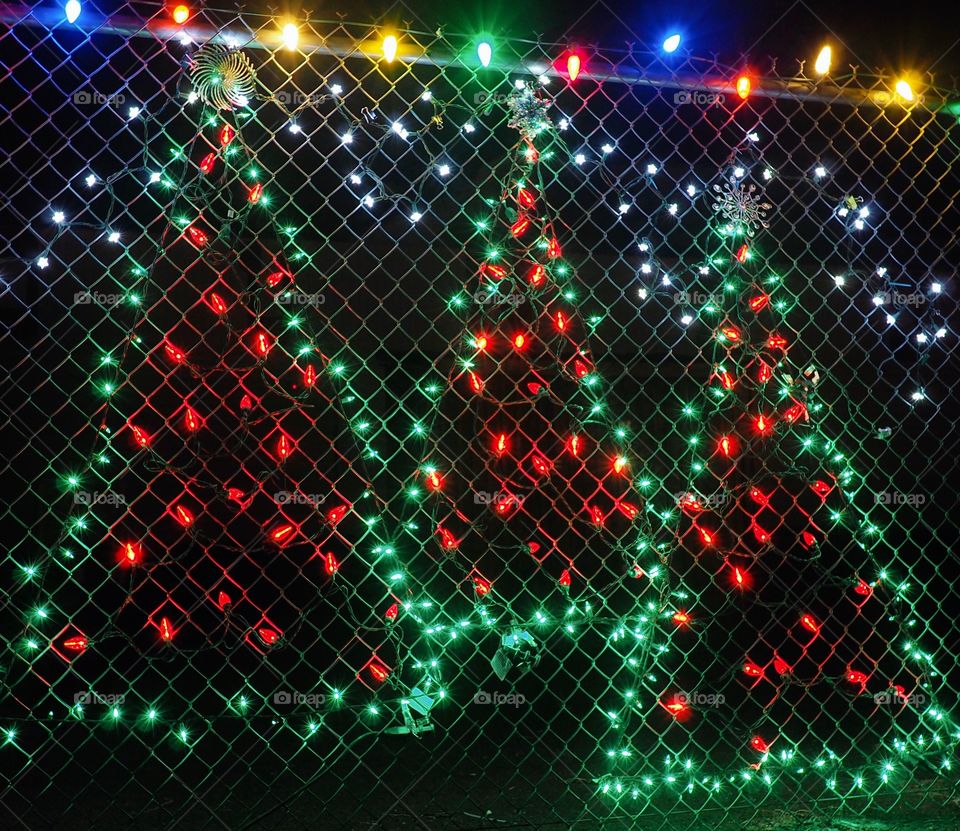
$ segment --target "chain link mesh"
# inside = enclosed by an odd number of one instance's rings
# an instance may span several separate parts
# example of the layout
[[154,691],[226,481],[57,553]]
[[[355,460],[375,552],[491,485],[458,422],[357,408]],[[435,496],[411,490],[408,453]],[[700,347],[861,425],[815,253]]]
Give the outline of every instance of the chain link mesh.
[[323,818],[325,827],[470,828],[498,824],[571,827],[600,820],[721,827],[720,815],[755,817],[772,804],[883,810],[946,802],[954,796],[956,608],[952,324],[958,197],[956,118],[946,110],[895,102],[889,78],[854,72],[821,82],[768,66],[744,100],[732,90],[736,69],[714,60],[584,51],[582,76],[568,80],[565,46],[498,40],[490,68],[480,67],[471,37],[402,31],[395,62],[382,59],[382,31],[343,22],[302,22],[297,49],[284,49],[275,19],[199,11],[182,30],[162,14],[138,22],[133,8],[88,32],[23,17],[0,36],[5,77],[3,182],[6,458],[3,746],[7,806],[26,826],[271,827]]

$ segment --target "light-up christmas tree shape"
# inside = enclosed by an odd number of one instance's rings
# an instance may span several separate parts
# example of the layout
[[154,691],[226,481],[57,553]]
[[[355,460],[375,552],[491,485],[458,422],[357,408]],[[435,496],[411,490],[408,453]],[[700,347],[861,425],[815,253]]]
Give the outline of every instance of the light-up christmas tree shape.
[[773,207],[764,201],[762,184],[751,181],[757,162],[746,153],[734,157],[711,192],[714,220],[700,238],[700,262],[663,264],[645,241],[642,298],[659,291],[674,295],[673,313],[693,341],[705,331],[710,342],[699,343],[701,393],[685,403],[676,422],[687,443],[674,460],[685,481],[668,476],[656,501],[664,528],[673,529],[675,544],[669,556],[670,606],[660,612],[655,640],[668,645],[645,674],[621,672],[615,693],[602,700],[612,724],[603,742],[610,773],[599,780],[602,792],[620,799],[651,799],[662,787],[677,792],[706,791],[726,800],[736,791],[767,788],[777,782],[813,776],[811,788],[849,794],[877,790],[919,764],[945,772],[959,734],[933,697],[943,680],[919,640],[924,634],[903,559],[910,554],[885,542],[883,510],[839,442],[829,435],[838,423],[822,393],[827,371],[816,364],[816,345],[805,344],[788,320],[808,277],[799,267],[775,268],[770,239]]
[[[130,711],[139,701],[156,725],[168,721],[186,737],[197,738],[194,722],[209,730],[209,716],[249,717],[266,705],[272,712],[315,711],[353,681],[377,688],[390,673],[376,652],[388,638],[389,607],[376,628],[368,625],[374,600],[366,600],[371,567],[358,544],[376,531],[358,512],[373,501],[353,452],[330,381],[339,369],[330,353],[344,347],[325,327],[326,280],[296,241],[296,228],[280,228],[272,209],[270,184],[244,137],[244,123],[230,110],[204,114],[199,134],[175,151],[151,183],[161,190],[158,242],[151,256],[139,256],[131,298],[140,309],[123,343],[107,354],[99,383],[108,399],[90,422],[96,445],[86,467],[72,472],[66,487],[78,494],[60,542],[38,573],[36,609],[26,636],[24,674],[44,678],[51,697],[66,706],[70,718],[97,712],[102,701],[70,700],[77,689],[118,691]],[[256,120],[245,123],[255,139]],[[88,434],[76,443],[90,447]]]
[[580,719],[596,710],[596,693],[607,685],[603,667],[632,662],[645,647],[639,639],[624,637],[627,618],[659,594],[636,558],[659,558],[650,531],[638,460],[631,455],[632,426],[606,405],[603,379],[589,344],[589,330],[595,321],[580,308],[585,297],[573,267],[563,256],[565,229],[552,214],[547,195],[551,181],[550,160],[559,156],[545,101],[527,87],[510,97],[511,123],[520,133],[497,179],[497,190],[483,200],[484,213],[473,214],[472,273],[448,301],[447,314],[456,316],[462,328],[433,364],[433,374],[421,380],[420,389],[433,403],[417,420],[414,441],[424,448],[391,515],[401,520],[395,550],[399,584],[420,586],[402,606],[397,622],[421,664],[439,662],[435,679],[459,701],[492,689],[510,693],[520,678],[534,690],[544,690],[555,677],[558,691],[567,690],[564,708],[578,716],[571,722],[570,737],[579,731]]

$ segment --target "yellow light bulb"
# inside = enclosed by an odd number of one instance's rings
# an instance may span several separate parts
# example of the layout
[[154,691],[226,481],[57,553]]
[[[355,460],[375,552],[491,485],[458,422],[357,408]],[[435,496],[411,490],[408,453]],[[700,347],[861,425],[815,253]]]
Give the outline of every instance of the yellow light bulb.
[[829,71],[832,57],[832,49],[829,45],[825,45],[819,52],[815,62],[815,70],[817,74],[824,75]]
[[287,23],[283,28],[281,37],[284,46],[290,51],[294,51],[298,48],[299,34],[298,27],[293,23]]
[[384,59],[390,64],[396,57],[398,46],[397,38],[393,35],[388,35],[383,39],[382,48]]
[[895,89],[896,93],[904,100],[910,102],[914,100],[914,93],[909,82],[903,79],[896,81]]

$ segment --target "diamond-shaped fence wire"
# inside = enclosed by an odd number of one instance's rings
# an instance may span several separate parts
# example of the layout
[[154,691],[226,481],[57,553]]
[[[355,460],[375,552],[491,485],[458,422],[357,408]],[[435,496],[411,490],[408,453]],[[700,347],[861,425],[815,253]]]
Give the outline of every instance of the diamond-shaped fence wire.
[[7,827],[77,825],[149,828],[310,826],[460,828],[613,822],[719,828],[722,812],[788,803],[824,811],[944,804],[956,794],[956,438],[955,307],[957,119],[932,87],[911,103],[897,97],[887,76],[755,69],[748,95],[737,94],[737,68],[689,57],[583,51],[575,80],[567,46],[498,40],[485,67],[472,37],[398,31],[394,60],[384,55],[384,31],[340,22],[301,23],[295,45],[268,16],[199,12],[180,28],[163,12],[148,20],[126,13],[78,27],[7,9],[3,36],[3,309],[6,376],[2,746]]

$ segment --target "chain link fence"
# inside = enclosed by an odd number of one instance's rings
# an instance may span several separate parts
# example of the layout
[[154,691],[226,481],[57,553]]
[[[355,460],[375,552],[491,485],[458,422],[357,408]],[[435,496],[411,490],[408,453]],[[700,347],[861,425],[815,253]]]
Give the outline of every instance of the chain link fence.
[[268,16],[201,11],[181,26],[132,5],[107,20],[64,21],[6,8],[0,50],[4,68],[3,322],[6,375],[2,743],[6,827],[240,828],[689,827],[722,827],[726,816],[759,822],[772,805],[814,813],[913,810],[954,800],[958,728],[952,717],[956,676],[955,311],[958,211],[957,116],[932,85],[905,103],[883,76],[753,65],[497,39],[484,57],[477,37],[396,31],[396,58],[384,57],[384,30],[341,22],[299,22],[298,39]]

